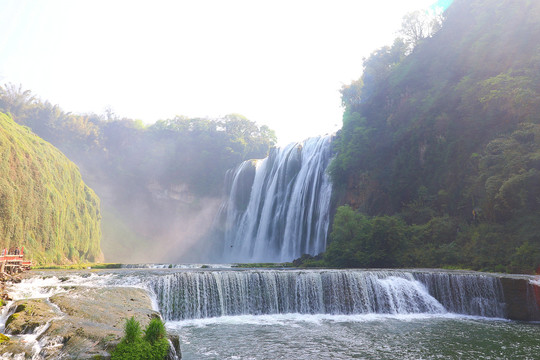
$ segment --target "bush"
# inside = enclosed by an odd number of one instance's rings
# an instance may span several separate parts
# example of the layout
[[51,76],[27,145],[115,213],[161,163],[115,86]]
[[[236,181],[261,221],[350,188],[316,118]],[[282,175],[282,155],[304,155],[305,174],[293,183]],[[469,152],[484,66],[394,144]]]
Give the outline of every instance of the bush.
[[164,324],[159,318],[153,318],[144,332],[144,337],[141,337],[142,333],[139,322],[133,317],[126,321],[124,329],[125,335],[121,341],[111,354],[111,360],[162,360],[167,356],[169,348],[169,344]]
[[140,337],[141,335],[141,330],[140,325],[138,321],[136,321],[134,317],[131,317],[131,318],[127,320],[124,328],[125,334],[124,340],[128,343],[133,343],[137,341]]
[[408,227],[400,218],[393,216],[381,216],[370,218],[348,206],[341,206],[337,210],[334,220],[333,229],[330,235],[330,243],[324,255],[324,260],[329,267],[374,267],[378,268],[389,267],[397,267],[402,264],[401,255],[404,245],[408,240]]

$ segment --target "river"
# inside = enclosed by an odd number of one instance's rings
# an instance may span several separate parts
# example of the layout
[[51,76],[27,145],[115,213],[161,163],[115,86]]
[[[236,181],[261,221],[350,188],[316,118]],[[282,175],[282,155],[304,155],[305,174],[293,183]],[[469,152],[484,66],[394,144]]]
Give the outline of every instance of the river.
[[180,333],[183,359],[296,359],[300,360],[327,359],[501,359],[539,359],[540,349],[540,324],[515,322],[502,320],[454,315],[385,315],[355,315],[339,316],[293,315],[286,316],[276,315],[246,316],[168,323],[169,330]]
[[505,320],[505,300],[498,276],[480,273],[427,270],[241,270],[226,268],[155,268],[147,269],[127,269],[75,272],[34,272],[35,276],[10,289],[16,298],[47,297],[75,286],[132,286],[147,289],[154,301],[154,307],[161,312],[169,332],[179,334],[183,359],[394,359],[540,359],[540,323]]

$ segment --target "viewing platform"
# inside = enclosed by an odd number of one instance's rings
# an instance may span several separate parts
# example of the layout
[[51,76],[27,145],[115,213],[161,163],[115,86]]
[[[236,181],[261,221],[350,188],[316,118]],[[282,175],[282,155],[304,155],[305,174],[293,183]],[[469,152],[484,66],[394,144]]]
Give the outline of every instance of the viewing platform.
[[12,253],[7,255],[0,255],[0,274],[5,273],[9,275],[13,275],[27,271],[31,269],[32,265],[32,261],[24,260],[24,254],[19,254],[13,255]]

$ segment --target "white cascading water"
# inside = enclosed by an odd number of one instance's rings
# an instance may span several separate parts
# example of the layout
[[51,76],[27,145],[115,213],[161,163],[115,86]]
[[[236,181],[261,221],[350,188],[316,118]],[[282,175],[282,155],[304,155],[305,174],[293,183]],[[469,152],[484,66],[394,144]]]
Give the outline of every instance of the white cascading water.
[[431,294],[449,311],[455,313],[476,315],[488,317],[504,317],[504,296],[502,286],[498,278],[491,276],[479,274],[456,274],[437,272],[416,273],[416,278],[423,283]]
[[250,160],[243,163],[229,175],[229,196],[220,213],[223,228],[224,248],[221,260],[227,262],[279,262],[290,261],[304,254],[316,255],[324,251],[329,223],[329,209],[332,188],[326,169],[331,159],[331,136],[306,139],[303,143],[294,143],[282,148],[273,149],[268,157],[262,160]]
[[[155,278],[147,285],[155,295],[162,314],[168,321],[239,315],[288,314],[292,313],[309,314],[442,314],[449,312],[490,317],[504,317],[504,300],[499,279],[487,276],[436,273],[427,275],[400,271],[312,270],[306,271],[251,270],[247,271],[198,271],[180,272]],[[453,292],[456,296],[444,298],[444,302],[440,302],[436,296]],[[465,297],[473,300],[470,306],[460,302]]]

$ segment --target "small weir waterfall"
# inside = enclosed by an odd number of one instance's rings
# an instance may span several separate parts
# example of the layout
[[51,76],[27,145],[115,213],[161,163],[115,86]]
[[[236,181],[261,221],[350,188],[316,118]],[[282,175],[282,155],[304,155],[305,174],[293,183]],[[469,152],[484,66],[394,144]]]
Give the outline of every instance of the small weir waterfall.
[[260,270],[250,270],[230,271],[199,271],[179,272],[155,278],[149,285],[156,298],[163,316],[169,321],[239,315],[306,314],[330,314],[341,315],[364,314],[443,314],[448,312],[489,317],[504,317],[504,298],[499,279],[491,276],[460,274],[393,271],[333,270]]
[[273,149],[268,157],[262,160],[250,160],[243,163],[236,169],[228,174],[228,199],[220,211],[221,225],[223,229],[224,249],[220,260],[232,262],[279,262],[290,261],[304,254],[315,255],[325,250],[327,233],[329,224],[329,206],[332,188],[326,170],[331,158],[331,136],[306,139],[303,143],[294,143],[282,148]]
[[[158,310],[165,321],[167,331],[180,346],[182,360],[246,359],[292,359],[305,360],[334,359],[338,360],[361,359],[409,360],[426,359],[538,359],[540,348],[538,337],[540,314],[540,279],[532,276],[492,274],[461,271],[428,270],[322,269],[258,269],[212,268],[191,265],[183,268],[158,265],[120,269],[67,271],[35,271],[34,275],[10,286],[10,293],[16,301],[9,302],[0,315],[0,329],[5,329],[12,341],[22,341],[9,348],[18,354],[0,350],[0,360],[29,358],[48,359],[72,358],[74,346],[79,346],[85,351],[96,348],[95,332],[100,331],[107,344],[115,327],[119,337],[123,319],[134,315],[146,318]],[[30,334],[16,334],[12,325],[4,326],[9,319],[18,319],[16,313],[27,324],[36,321],[43,324]],[[94,319],[117,319],[112,323],[95,323],[90,307],[104,313]],[[28,350],[26,355],[21,352],[21,343]],[[501,321],[501,318],[523,321]]]

